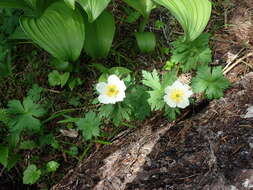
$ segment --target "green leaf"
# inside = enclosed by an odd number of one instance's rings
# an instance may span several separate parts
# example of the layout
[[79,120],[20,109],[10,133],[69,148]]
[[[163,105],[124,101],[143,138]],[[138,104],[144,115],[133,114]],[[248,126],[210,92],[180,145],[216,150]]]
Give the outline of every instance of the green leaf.
[[29,38],[28,37],[22,29],[21,26],[18,26],[14,32],[8,37],[8,39],[13,40],[29,40]]
[[119,104],[109,104],[101,106],[99,110],[99,116],[100,118],[104,118],[108,120],[112,120],[113,124],[117,126],[119,126],[121,122],[125,121],[123,120],[130,121],[131,119],[131,117],[130,116],[132,112],[131,107],[130,109],[129,105],[121,103],[122,104],[118,103]]
[[106,82],[108,77],[110,77],[108,76],[114,74],[116,75],[120,77],[120,78],[124,78],[122,77],[126,76],[132,72],[132,71],[124,67],[113,67],[111,68],[105,72],[100,76],[98,81],[101,82]]
[[198,63],[210,63],[212,60],[212,56],[211,51],[209,47],[209,41],[210,35],[206,33],[203,33],[195,40],[191,42],[183,41],[185,40],[181,37],[172,43],[173,47],[171,61],[172,62],[176,64],[180,63],[181,69],[182,67],[183,72],[187,72],[191,70],[192,69],[196,69],[198,65]]
[[49,72],[48,79],[50,86],[56,86],[60,85],[61,87],[65,86],[70,76],[70,73],[68,72],[63,73],[65,74],[61,74],[57,71],[56,70],[52,71],[50,74]]
[[149,105],[151,106],[151,110],[155,110],[154,111],[158,110],[162,110],[165,104],[164,99],[163,101],[164,91],[160,89],[161,90],[146,91],[149,93],[150,97],[148,100]]
[[46,166],[48,172],[54,172],[59,168],[60,164],[58,162],[54,161],[49,161]]
[[85,117],[80,119],[76,124],[78,127],[78,129],[82,131],[82,133],[83,137],[87,140],[91,140],[93,138],[91,137],[96,137],[100,135],[100,121],[95,112],[94,112],[91,111],[86,114],[85,113]]
[[136,10],[140,13],[145,17],[148,17],[150,14],[151,10],[155,8],[156,7],[153,1],[151,0],[122,0],[125,2],[130,6]]
[[70,82],[69,80],[68,85],[71,90],[71,92],[74,88],[83,84],[83,81],[78,77],[79,78],[74,78],[70,79]]
[[125,101],[133,110],[132,112],[135,118],[136,118],[139,120],[143,120],[150,115],[151,111],[151,109],[148,103],[149,95],[142,86],[135,85],[135,86],[128,91],[128,94]]
[[73,69],[73,64],[69,63],[71,62],[61,60],[54,58],[50,61],[50,63],[55,69],[56,67],[56,70],[68,72],[71,72]]
[[1,145],[0,146],[0,164],[1,164],[5,167],[7,167],[8,161],[9,150],[7,146]]
[[155,0],[153,1],[165,7],[170,10],[170,11],[175,17],[181,25],[185,33],[186,40],[188,41],[192,41],[194,40],[202,33],[206,26],[209,20],[211,14],[212,4],[209,0]]
[[12,149],[16,148],[18,143],[20,139],[20,135],[19,132],[15,132],[17,133],[11,133],[8,137],[7,135],[7,140],[9,147],[9,149],[14,150]]
[[114,110],[115,105],[111,104],[104,104],[106,105],[102,105],[99,110],[99,118],[108,118],[106,119],[111,118],[112,114]]
[[104,10],[107,6],[111,0],[77,0],[78,2],[86,12],[87,13],[89,22],[92,22],[96,20]]
[[200,66],[197,72],[197,76],[192,79],[192,87],[194,92],[196,93],[205,92],[206,95],[208,99],[219,98],[223,96],[223,91],[227,88],[228,88],[230,84],[228,80],[224,77],[222,70],[222,67],[215,67],[211,72],[211,68],[206,65],[202,65],[204,66]]
[[135,23],[139,18],[141,15],[140,13],[136,11],[133,11],[129,13],[127,19],[126,17],[126,22],[130,23],[131,24]]
[[73,157],[78,155],[79,151],[78,153],[78,147],[76,146],[72,146],[69,148],[70,149],[66,151],[66,153]]
[[21,102],[17,100],[13,100],[9,101],[8,106],[8,110],[7,110],[10,115],[11,119],[9,123],[11,133],[12,132],[17,132],[19,133],[25,130],[35,131],[39,130],[41,126],[41,122],[36,118],[42,116],[45,114],[45,110],[38,104],[36,104],[28,97],[23,100],[23,104],[21,104]]
[[77,0],[64,0],[64,1],[68,6],[74,10],[75,8],[75,1]]
[[66,5],[63,1],[58,1],[50,5],[47,9],[46,9],[41,17],[37,18],[22,16],[20,21],[22,28],[26,33],[34,42],[54,56],[60,60],[67,61],[76,61],[80,54],[83,47],[85,35],[85,30],[83,18],[81,14],[78,9],[73,10]]
[[98,18],[97,20],[92,23],[89,23],[87,19],[85,19],[86,30],[86,34],[85,39],[84,48],[87,54],[93,58],[102,58],[107,56],[110,50],[112,43],[115,31],[115,22],[114,18],[110,12],[104,11]]
[[42,93],[44,89],[38,86],[38,84],[33,84],[32,88],[29,90],[27,96],[33,100],[34,102],[38,102],[39,101],[41,97],[41,93]]
[[106,67],[102,64],[98,63],[94,63],[90,65],[92,66],[90,67],[93,67],[101,73],[108,73],[109,69],[109,68]]
[[8,125],[8,123],[10,120],[10,118],[7,110],[5,109],[0,109],[0,122],[5,123],[3,124]]
[[6,77],[12,74],[12,68],[13,70],[12,65],[12,61],[9,53],[7,53],[6,58],[6,60],[4,62],[0,63],[0,77]]
[[7,172],[8,171],[14,167],[20,159],[20,155],[16,154],[17,153],[10,152],[9,157],[7,168]]
[[135,35],[139,49],[142,51],[140,52],[147,53],[151,52],[155,50],[156,43],[156,39],[154,33],[150,32],[139,32],[135,33]]
[[152,73],[150,72],[144,71],[142,72],[143,78],[142,83],[152,89],[152,91],[146,91],[149,93],[150,97],[148,100],[149,105],[151,106],[151,110],[161,110],[164,108],[165,104],[164,100],[163,99],[165,93],[164,90],[167,86],[172,84],[177,78],[177,73],[175,69],[170,72],[168,72],[162,76],[162,81],[160,81],[159,75],[157,71],[155,70],[154,69]]
[[26,169],[23,174],[23,183],[26,184],[33,184],[37,182],[40,177],[41,173],[41,170],[36,168],[38,167],[37,166],[33,164],[31,165],[29,165]]
[[167,105],[165,107],[165,116],[166,116],[171,120],[173,121],[176,120],[177,115],[180,114],[180,109],[178,108],[172,108]]
[[39,140],[40,144],[40,146],[51,145],[54,149],[58,149],[59,148],[59,144],[57,140],[54,138],[53,134],[50,134],[46,135],[40,136]]
[[143,84],[151,88],[153,90],[151,91],[146,91],[148,92],[150,97],[148,100],[149,105],[151,106],[151,110],[161,110],[164,106],[164,101],[162,100],[163,94],[164,96],[164,91],[163,91],[159,76],[158,72],[155,70],[153,70],[153,72],[142,71],[143,80],[142,81]]
[[25,9],[29,9],[29,6],[22,0],[1,0],[0,3],[0,8],[16,8]]
[[37,147],[37,145],[34,141],[30,140],[26,140],[28,141],[24,141],[20,143],[19,148],[25,150],[31,150]]
[[171,70],[173,71],[167,72],[163,75],[162,82],[162,89],[164,89],[168,86],[172,85],[177,79],[177,70],[175,69]]
[[155,90],[160,90],[161,88],[160,80],[158,72],[155,70],[153,70],[153,72],[142,71],[143,80],[142,81],[143,84]]
[[37,0],[23,0],[25,1],[27,5],[29,5],[30,8],[35,9],[36,9],[37,5]]

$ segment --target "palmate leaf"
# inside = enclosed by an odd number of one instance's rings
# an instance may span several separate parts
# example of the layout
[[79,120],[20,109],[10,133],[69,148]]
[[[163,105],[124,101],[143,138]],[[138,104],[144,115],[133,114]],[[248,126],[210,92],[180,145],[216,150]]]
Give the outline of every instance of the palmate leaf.
[[115,126],[119,126],[122,121],[127,120],[125,121],[130,121],[131,119],[131,117],[130,116],[132,111],[129,105],[123,103],[120,103],[116,104],[106,104],[100,107],[98,116],[102,119],[104,118],[105,119],[111,120]]
[[95,112],[91,111],[86,114],[85,113],[85,117],[80,119],[76,124],[78,127],[78,129],[82,131],[82,134],[85,139],[88,140],[92,139],[92,137],[96,137],[100,135],[100,124],[101,124],[100,120],[97,116]]
[[180,63],[183,72],[187,72],[191,70],[192,69],[196,69],[198,64],[201,63],[210,63],[212,60],[212,55],[211,51],[209,47],[209,42],[210,34],[204,33],[198,37],[198,38],[193,41],[190,42],[184,41],[183,37],[178,38],[176,41],[172,42],[172,46],[173,46],[171,61],[176,64]]
[[192,87],[194,92],[197,93],[204,92],[208,99],[221,98],[223,95],[224,90],[229,87],[230,83],[229,83],[228,79],[225,78],[222,71],[222,67],[215,67],[212,69],[206,65],[203,65],[198,68],[198,69],[196,77],[195,76],[192,80]]
[[141,16],[148,17],[152,9],[155,8],[155,5],[152,0],[122,0],[125,2],[130,6],[136,10],[140,13],[143,15]]
[[186,39],[188,41],[192,41],[194,40],[202,33],[208,22],[211,14],[211,2],[208,0],[153,0],[157,3],[165,7],[171,11],[172,15],[174,15],[183,28],[185,33]]
[[47,51],[55,57],[61,60],[66,61],[73,61],[77,60],[82,50],[85,36],[85,28],[83,18],[81,14],[78,9],[73,10],[66,5],[63,1],[59,1],[54,3],[47,8],[44,12],[42,16],[38,18],[26,17],[25,16],[21,17],[21,25],[23,29],[26,33],[34,42]]
[[97,20],[92,23],[89,23],[88,20],[85,20],[86,28],[85,36],[86,34],[85,40],[84,47],[87,54],[94,58],[98,58],[105,57],[107,56],[111,47],[115,31],[115,22],[114,18],[110,12],[104,11],[99,17]]
[[13,133],[20,133],[25,130],[34,131],[39,131],[41,126],[41,122],[37,118],[42,116],[45,114],[45,110],[39,104],[35,104],[29,97],[23,100],[23,104],[18,100],[13,100],[9,101],[8,106],[8,115],[9,113],[11,119],[9,123],[10,131]]
[[41,170],[37,168],[37,166],[33,164],[31,165],[29,165],[23,173],[23,183],[26,184],[33,184],[39,179],[41,174]]
[[107,6],[111,0],[78,0],[78,2],[86,12],[87,13],[89,22],[92,22],[96,20],[104,10]]

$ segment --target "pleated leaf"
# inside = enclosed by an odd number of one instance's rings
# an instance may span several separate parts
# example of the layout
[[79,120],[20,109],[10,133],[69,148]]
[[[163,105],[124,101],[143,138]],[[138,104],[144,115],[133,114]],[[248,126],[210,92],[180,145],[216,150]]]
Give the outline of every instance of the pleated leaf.
[[152,0],[122,0],[125,2],[130,6],[136,10],[140,13],[145,17],[148,17],[152,9],[155,8],[155,5]]
[[82,16],[78,9],[73,10],[66,5],[63,1],[59,1],[54,3],[47,8],[44,12],[42,16],[38,18],[26,17],[21,17],[21,24],[22,28],[26,33],[34,42],[54,56],[60,60],[65,61],[73,61],[77,60],[81,52],[84,42],[85,34],[85,30],[84,21]]
[[75,9],[75,0],[64,0],[65,2],[70,8]]
[[186,40],[191,41],[195,40],[203,31],[205,28],[210,18],[211,12],[211,2],[208,0],[153,0],[157,3],[165,7],[170,10],[170,11],[176,18],[181,25],[185,33]]
[[86,12],[87,13],[89,22],[91,22],[95,21],[98,17],[104,10],[107,6],[111,0],[78,0],[79,3]]
[[104,11],[93,23],[89,23],[87,19],[85,20],[86,28],[86,35],[85,39],[84,48],[87,54],[94,58],[99,58],[106,57],[108,54],[111,47],[115,31],[115,22],[114,18],[110,12]]
[[156,39],[154,33],[150,32],[137,32],[135,35],[139,49],[144,53],[148,53],[154,51],[156,44]]
[[0,8],[18,8],[25,9],[29,9],[29,6],[22,0],[0,0]]

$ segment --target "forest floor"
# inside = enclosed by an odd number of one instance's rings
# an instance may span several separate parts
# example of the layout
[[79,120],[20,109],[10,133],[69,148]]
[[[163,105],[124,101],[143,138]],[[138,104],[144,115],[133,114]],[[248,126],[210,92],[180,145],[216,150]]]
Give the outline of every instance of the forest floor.
[[[209,102],[201,101],[198,106],[186,109],[180,118],[157,139],[152,149],[142,162],[141,170],[137,172],[134,178],[124,185],[124,189],[149,190],[196,190],[200,189],[221,190],[243,190],[253,189],[253,118],[244,118],[250,105],[253,105],[253,87],[249,85],[253,83],[253,77],[250,73],[253,69],[253,0],[244,0],[238,1],[234,0],[222,1],[217,0],[212,13],[212,17],[206,30],[212,34],[211,45],[213,53],[213,65],[223,65],[226,76],[232,84],[231,88],[227,90],[225,97],[221,100]],[[86,109],[85,105],[93,95],[92,89],[98,74],[94,69],[87,65],[83,67],[82,72],[76,75],[84,80],[83,88],[79,88],[72,93],[58,88],[51,89],[48,85],[48,73],[51,69],[48,63],[48,55],[39,50],[34,51],[34,45],[18,45],[16,52],[22,52],[26,54],[34,52],[33,56],[28,58],[21,55],[15,55],[14,71],[15,75],[0,83],[0,106],[6,106],[9,99],[23,99],[34,82],[45,89],[44,98],[50,106],[51,113],[66,109],[74,109],[77,114]],[[9,173],[0,171],[0,189],[6,190],[31,189],[41,189],[59,183],[58,189],[64,189],[63,187],[74,175],[74,182],[79,182],[88,166],[98,170],[94,165],[88,165],[82,166],[78,157],[68,153],[73,144],[80,149],[87,146],[80,145],[80,138],[70,139],[54,128],[58,121],[53,121],[47,126],[47,130],[55,134],[57,139],[64,144],[61,151],[48,153],[48,149],[24,151],[24,163],[18,165]],[[144,55],[133,53],[137,51],[128,51],[132,46],[134,42],[133,36],[125,39],[118,39],[113,48],[118,50],[112,52],[111,59],[101,60],[107,67],[118,65],[129,67],[137,73],[143,69],[150,70],[154,68],[161,69],[168,57],[155,53],[151,55]],[[45,162],[54,159],[63,165],[58,172],[47,178],[37,186],[22,186],[22,172],[27,160],[33,155]],[[161,31],[157,31],[150,25],[150,31],[154,30],[160,36],[161,46],[168,45],[175,35],[169,28],[177,24],[174,19],[167,19],[164,11],[157,10],[150,16],[154,20],[158,19],[170,23]],[[112,154],[114,146],[95,144],[86,153],[83,162],[94,163],[98,152],[106,150]],[[139,129],[148,125],[157,128],[168,125],[167,119],[156,113],[151,118],[142,123],[138,123]],[[95,183],[101,181],[94,170],[94,175],[87,178],[92,181],[76,183],[76,189],[88,189],[95,188]],[[118,32],[127,36],[132,32],[132,26],[123,25],[119,24]],[[80,110],[73,106],[72,102],[78,102]],[[83,57],[83,62],[90,61]],[[113,12],[115,16],[122,13]],[[121,129],[128,131],[126,127]]]
[[72,171],[57,185],[52,189],[95,189],[114,190],[118,189],[141,190],[245,190],[253,189],[253,119],[252,115],[253,107],[253,75],[252,71],[253,67],[253,1],[227,1],[223,3],[224,12],[222,13],[215,9],[209,25],[209,31],[220,22],[225,22],[221,28],[215,28],[214,36],[212,41],[214,57],[213,65],[224,65],[224,72],[233,85],[226,93],[224,98],[210,102],[202,102],[196,107],[192,107],[188,110],[174,123],[169,123],[158,114],[141,124],[140,128],[132,132],[127,131],[125,135],[119,136],[113,144],[102,148],[95,152],[85,161]]

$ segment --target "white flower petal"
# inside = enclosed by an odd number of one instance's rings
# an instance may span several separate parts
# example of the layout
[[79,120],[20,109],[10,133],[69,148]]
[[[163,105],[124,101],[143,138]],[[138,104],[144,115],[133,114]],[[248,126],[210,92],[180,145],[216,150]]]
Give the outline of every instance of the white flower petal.
[[108,78],[108,84],[114,84],[120,81],[119,77],[113,74],[112,76],[111,74]]
[[[125,82],[121,80],[115,75],[110,75],[108,78],[108,82],[106,83],[101,83],[97,84],[96,88],[100,95],[99,95],[98,99],[100,103],[107,104],[115,104],[116,102],[123,101],[123,100],[125,97],[125,93],[126,87],[124,83]],[[114,94],[110,94],[106,93],[107,91],[107,87],[110,85],[115,86],[112,88],[115,88],[115,92]],[[111,88],[110,86],[109,88]]]
[[105,104],[109,104],[110,102],[110,98],[109,100],[108,96],[101,94],[103,95],[99,95],[98,100],[99,102]]
[[172,88],[172,86],[169,86],[165,88],[165,92],[166,94],[170,92]]
[[181,82],[177,80],[178,81],[175,81],[172,85],[173,88],[183,88],[184,86]]
[[96,89],[100,94],[104,93],[106,86],[107,86],[105,82],[101,82],[96,85]]
[[189,104],[189,100],[188,99],[184,99],[178,103],[177,106],[177,107],[182,108],[186,108]]
[[176,102],[171,99],[168,95],[165,95],[164,98],[164,100],[170,107],[175,108],[177,106]]
[[[189,101],[189,97],[193,94],[189,85],[181,83],[180,81],[175,81],[172,85],[165,88],[165,93],[164,100],[169,106],[174,108],[175,107],[183,108],[187,107],[190,103]],[[177,91],[181,92],[180,99],[176,98],[175,100],[172,95]]]
[[189,98],[190,97],[194,94],[193,93],[191,90],[187,90],[185,93],[187,98],[188,97]]
[[126,89],[126,87],[123,81],[119,81],[118,83],[118,87],[120,91],[125,91]]
[[116,97],[116,101],[123,101],[123,100],[125,97],[125,92],[120,92]]

